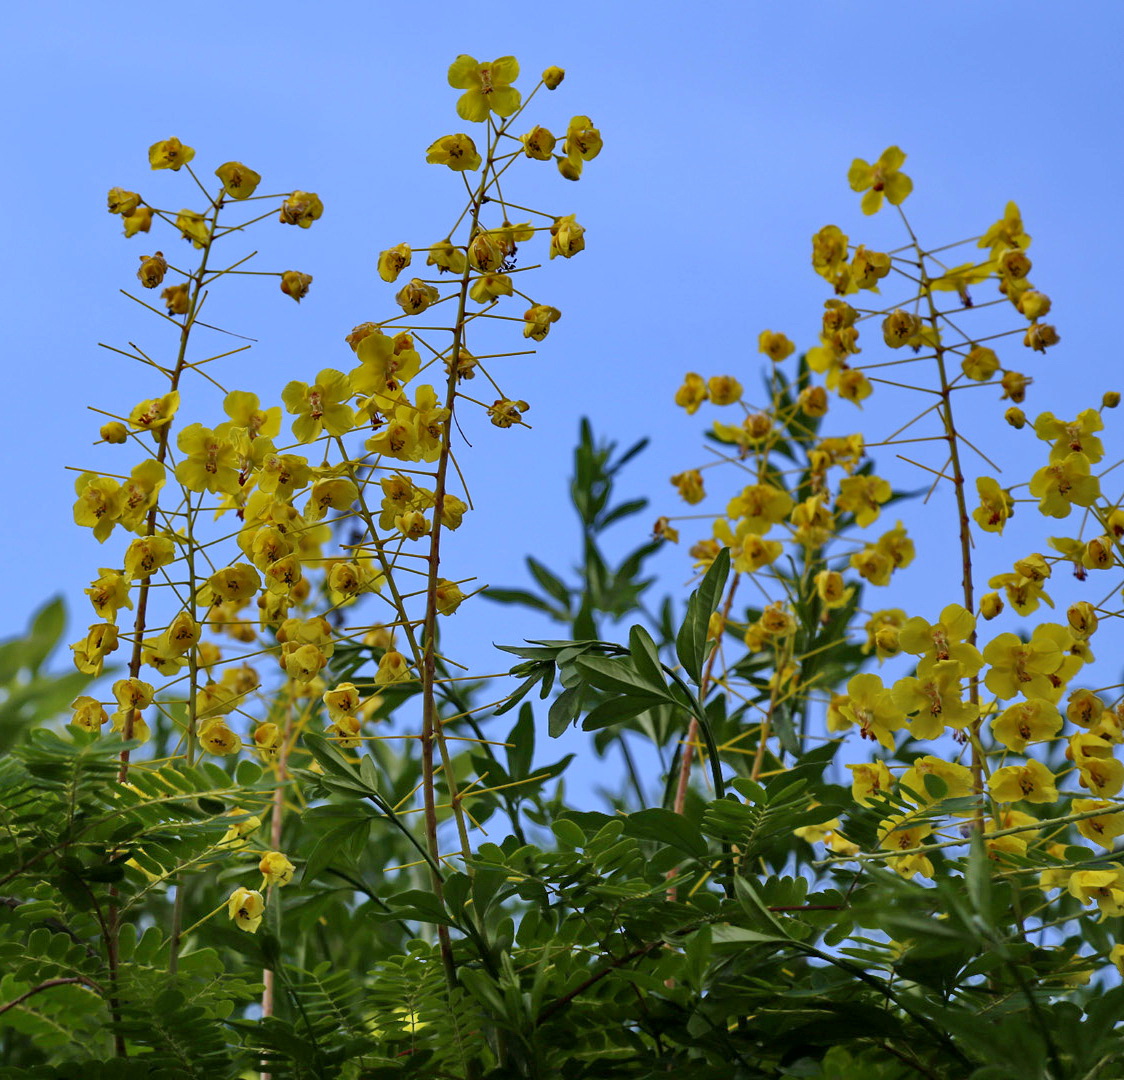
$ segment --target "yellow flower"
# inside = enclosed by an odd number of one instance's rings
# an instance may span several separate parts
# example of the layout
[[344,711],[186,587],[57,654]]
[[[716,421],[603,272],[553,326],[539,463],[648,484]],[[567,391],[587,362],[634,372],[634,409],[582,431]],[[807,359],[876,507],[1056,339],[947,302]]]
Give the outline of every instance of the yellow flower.
[[575,214],[556,218],[550,229],[551,235],[551,242],[549,252],[549,258],[553,259],[557,254],[569,259],[585,248],[584,233],[584,227],[577,223]]
[[702,376],[694,372],[688,372],[684,378],[684,382],[676,392],[674,399],[675,404],[686,409],[688,415],[693,415],[698,409],[702,402],[706,401],[708,396],[707,385]]
[[900,205],[910,193],[913,185],[911,179],[899,171],[907,155],[896,146],[890,146],[873,165],[857,157],[853,162],[848,173],[848,181],[852,191],[866,191],[861,203],[863,214],[872,215],[882,207],[883,196],[893,205]]
[[214,175],[222,181],[224,191],[232,198],[238,200],[246,199],[252,196],[262,178],[258,173],[239,162],[230,161],[225,163],[217,168]]
[[410,265],[412,256],[411,248],[408,244],[402,243],[380,253],[377,264],[377,269],[380,277],[387,282],[394,282],[404,268]]
[[[893,776],[883,761],[877,760],[872,762],[846,766],[852,773],[852,797],[862,806],[870,805],[875,795],[889,793],[893,786]],[[842,730],[840,727],[833,730]]]
[[321,370],[312,386],[296,380],[288,383],[281,394],[288,412],[297,416],[292,426],[294,436],[301,442],[312,442],[325,429],[329,435],[339,436],[352,429],[355,423],[354,411],[346,403],[352,392],[349,377],[334,369]]
[[812,237],[812,265],[816,272],[836,286],[836,292],[851,292],[856,291],[849,284],[849,271],[847,270],[848,238],[836,225],[827,225]]
[[931,624],[919,617],[910,618],[903,625],[900,638],[901,646],[906,652],[923,657],[931,663],[950,660],[957,662],[963,675],[970,676],[978,673],[983,660],[978,651],[968,640],[975,628],[975,617],[960,604],[951,604],[942,609],[938,622]]
[[448,616],[453,614],[466,597],[457,584],[447,579],[442,578],[438,580],[436,591],[436,601],[438,613]]
[[733,376],[723,375],[710,378],[707,384],[708,396],[712,403],[718,406],[732,405],[741,399],[743,392],[742,384]]
[[860,245],[856,248],[850,267],[851,278],[856,287],[862,289],[875,289],[877,281],[887,276],[891,270],[892,261],[889,255],[869,250],[864,245]]
[[259,869],[263,876],[263,884],[274,885],[281,887],[288,884],[292,881],[295,870],[294,866],[282,852],[272,851],[265,854],[259,863]]
[[523,336],[538,341],[545,339],[552,324],[561,318],[561,312],[557,308],[547,305],[535,304],[524,313]]
[[436,266],[440,273],[450,272],[455,275],[462,275],[466,266],[466,258],[464,252],[454,246],[449,238],[431,246],[426,261],[427,265]]
[[491,303],[502,296],[512,296],[514,290],[512,282],[508,275],[499,273],[489,273],[476,278],[469,291],[470,298],[475,302],[484,304]]
[[486,410],[492,425],[502,428],[508,428],[522,423],[522,414],[529,410],[529,405],[525,401],[502,398],[497,400]]
[[1124,915],[1124,868],[1118,863],[1112,863],[1103,869],[1075,870],[1069,877],[1066,890],[1083,905],[1096,901],[1103,917],[1115,917]]
[[1041,413],[1034,422],[1036,438],[1053,443],[1050,453],[1050,462],[1062,460],[1072,453],[1080,453],[1091,465],[1100,462],[1104,455],[1103,442],[1092,433],[1102,430],[1104,426],[1098,411],[1094,409],[1086,409],[1077,415],[1076,419],[1070,422],[1059,420],[1050,412]]
[[169,315],[182,315],[187,313],[190,305],[190,286],[188,282],[184,282],[162,289],[161,298],[165,303]]
[[977,477],[976,486],[980,499],[980,504],[972,513],[972,517],[983,530],[1002,534],[1006,521],[1014,514],[1014,502],[1008,491],[1000,487],[995,479],[988,477]]
[[71,721],[73,725],[90,732],[96,732],[109,720],[105,709],[97,699],[83,695],[75,699],[71,706],[75,713]]
[[255,933],[261,924],[265,908],[265,902],[260,892],[240,887],[231,894],[227,903],[228,917],[235,921],[239,929],[251,933]]
[[1031,238],[1024,231],[1022,218],[1017,204],[1010,200],[1006,205],[1004,216],[990,226],[977,243],[978,248],[990,249],[992,259],[996,258],[1004,249],[1011,248],[1026,249],[1031,244]]
[[513,56],[506,56],[487,63],[481,63],[467,54],[462,54],[449,66],[448,82],[451,87],[467,91],[458,99],[456,110],[459,116],[471,122],[485,122],[491,111],[502,117],[508,117],[518,110],[521,100],[520,92],[510,85],[519,76],[519,64]]
[[174,541],[167,536],[154,535],[150,537],[141,537],[131,542],[124,555],[124,574],[130,580],[143,579],[149,577],[159,569],[173,562],[176,554]]
[[973,778],[970,768],[932,755],[927,755],[916,759],[899,781],[904,797],[920,805],[930,805],[938,801],[925,782],[925,776],[932,776],[941,780],[945,787],[945,794],[939,798],[958,798],[971,795],[973,790]]
[[794,504],[790,495],[781,488],[768,484],[753,484],[745,487],[740,494],[732,498],[727,504],[726,513],[731,520],[739,519],[748,531],[764,535],[773,526],[786,519],[793,511]]
[[301,299],[307,295],[313,279],[312,275],[292,270],[288,270],[282,273],[281,277],[280,288],[283,293],[289,296],[299,303]]
[[283,224],[298,225],[303,228],[309,228],[312,222],[320,218],[323,212],[323,205],[319,197],[314,193],[299,191],[295,191],[284,201],[280,212],[279,219]]
[[550,160],[557,141],[555,136],[547,129],[537,125],[528,133],[520,137],[526,156],[536,160]]
[[181,232],[183,238],[191,241],[195,248],[202,249],[208,245],[211,238],[210,230],[204,214],[186,209],[182,209],[178,214],[175,225]]
[[409,681],[411,677],[407,660],[401,653],[394,649],[388,649],[380,659],[373,681],[376,686],[383,686],[405,681]]
[[426,161],[433,164],[444,164],[454,171],[466,172],[478,169],[482,160],[471,137],[463,133],[444,135],[429,146]]
[[181,143],[179,139],[173,137],[153,144],[150,148],[148,153],[150,165],[153,170],[168,169],[177,171],[184,165],[192,161],[195,155],[194,149]]
[[74,654],[73,659],[76,669],[85,674],[101,676],[105,656],[118,648],[118,629],[113,623],[91,624],[86,638],[70,646]]
[[[979,711],[978,705],[962,700],[960,682],[963,673],[961,664],[953,660],[943,660],[928,664],[923,661],[918,667],[918,675],[902,678],[893,684],[892,693],[894,703],[906,714],[917,714],[909,725],[912,736],[917,739],[934,739],[943,736],[946,724],[961,731],[977,718]],[[904,629],[898,639],[905,635]]]
[[264,722],[256,727],[253,733],[253,744],[264,762],[276,757],[284,739],[283,733],[280,727],[272,722]]
[[1039,499],[1039,510],[1043,515],[1059,518],[1068,517],[1073,506],[1090,507],[1101,495],[1098,477],[1090,475],[1090,461],[1083,453],[1073,452],[1034,473],[1029,485],[1030,494]]
[[592,126],[592,120],[587,116],[574,116],[569,123],[563,146],[564,160],[568,167],[565,178],[577,180],[580,176],[585,162],[591,160],[599,154],[603,146],[602,138],[599,130]]
[[100,575],[84,592],[89,596],[96,615],[108,622],[115,623],[117,611],[122,607],[132,609],[133,605],[129,595],[129,584],[123,574],[113,569],[102,568],[98,571]]
[[178,409],[180,398],[178,391],[173,390],[161,397],[140,402],[131,411],[128,419],[131,426],[138,430],[155,430],[169,423]]
[[[905,851],[920,846],[933,830],[931,824],[905,815],[895,815],[883,821],[879,830],[878,837],[881,849]],[[886,862],[904,878],[909,879],[919,873],[926,877],[933,877],[933,867],[931,862],[924,854],[917,853],[910,855],[888,856]]]
[[153,218],[153,209],[146,206],[141,206],[133,213],[123,217],[124,232],[125,238],[130,238],[140,232],[146,232],[150,231]]
[[127,191],[119,187],[114,187],[108,191],[107,202],[108,212],[128,217],[136,212],[141,202],[141,196],[137,193]]
[[880,515],[881,505],[889,500],[893,493],[889,482],[882,478],[872,475],[846,477],[839,482],[839,491],[835,503],[836,512],[853,513],[857,526],[864,528],[876,521]]
[[166,273],[168,266],[162,252],[158,251],[151,255],[140,256],[139,259],[141,264],[137,272],[137,276],[143,287],[151,289],[159,286],[162,282]]
[[181,430],[177,439],[177,445],[185,457],[176,465],[175,476],[186,489],[197,492],[207,491],[214,494],[223,493],[234,495],[241,489],[240,459],[233,445],[220,437],[212,430],[194,422]]
[[841,714],[859,727],[862,737],[877,741],[890,750],[894,749],[893,732],[905,726],[904,716],[895,704],[890,690],[883,687],[882,680],[874,673],[863,673],[850,678],[847,688],[848,702],[840,707]]
[[1058,797],[1055,776],[1048,768],[1036,760],[1030,758],[1025,764],[1002,767],[994,771],[988,781],[989,792],[997,802],[1006,803],[1021,801],[1046,804],[1055,802]]
[[1029,642],[1024,643],[1013,633],[1000,634],[983,649],[983,660],[991,666],[985,677],[985,684],[998,698],[1010,699],[1020,693],[1027,698],[1042,698],[1048,701],[1056,699],[1052,696],[1055,689],[1050,677],[1060,668],[1073,639],[1069,631],[1058,624],[1042,623],[1035,628]]
[[795,346],[784,334],[766,330],[760,333],[758,340],[758,346],[759,352],[763,353],[775,362],[780,362],[792,354],[795,350]]
[[408,314],[419,314],[440,299],[439,291],[434,287],[427,284],[418,278],[413,278],[395,295],[395,302]]

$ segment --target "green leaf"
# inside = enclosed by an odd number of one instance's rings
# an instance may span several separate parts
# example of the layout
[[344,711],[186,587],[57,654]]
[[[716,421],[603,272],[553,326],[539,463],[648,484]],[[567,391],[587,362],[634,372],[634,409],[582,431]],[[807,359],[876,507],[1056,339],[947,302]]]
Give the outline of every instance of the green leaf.
[[564,609],[568,609],[570,605],[570,590],[563,581],[541,563],[531,556],[527,556],[525,562],[531,574],[548,595],[552,597],[560,603]]
[[665,677],[659,657],[657,646],[648,631],[642,625],[634,625],[629,631],[629,647],[634,667],[646,684],[664,691],[666,686]]
[[624,695],[607,700],[590,711],[582,722],[582,729],[588,731],[596,730],[631,719],[651,709],[659,700],[649,696],[640,697]]
[[708,846],[697,826],[683,816],[665,808],[657,807],[634,812],[625,818],[624,834],[634,838],[655,841],[677,849],[696,859],[704,859],[708,852]]
[[650,698],[653,702],[671,700],[665,684],[659,678],[654,682],[636,669],[630,656],[602,657],[585,655],[575,660],[575,665],[593,686],[608,691]]
[[505,740],[508,745],[506,751],[509,775],[515,779],[523,779],[529,775],[535,747],[535,736],[533,710],[528,702],[521,708],[519,718]]
[[398,919],[406,919],[435,924],[453,926],[457,925],[435,895],[431,892],[414,889],[387,897],[387,904],[390,909],[389,916]]
[[715,558],[699,586],[688,599],[687,612],[676,639],[676,653],[682,665],[697,685],[702,681],[702,669],[706,654],[707,638],[710,617],[716,609],[729,572],[730,560],[728,549],[723,548]]
[[583,688],[579,684],[563,690],[551,705],[548,717],[548,730],[550,737],[556,738],[563,734],[576,719],[580,711]]

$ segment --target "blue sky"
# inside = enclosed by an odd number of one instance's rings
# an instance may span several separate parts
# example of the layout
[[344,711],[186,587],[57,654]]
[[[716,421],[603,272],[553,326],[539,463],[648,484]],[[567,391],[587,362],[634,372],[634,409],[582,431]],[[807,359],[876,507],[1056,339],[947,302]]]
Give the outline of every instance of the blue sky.
[[[162,205],[192,205],[188,178],[148,171],[147,146],[173,134],[196,148],[202,176],[231,158],[262,172],[268,189],[319,192],[326,212],[311,230],[263,229],[251,237],[262,269],[304,269],[316,280],[300,307],[254,279],[214,305],[227,328],[259,339],[252,351],[228,362],[224,382],[276,401],[284,383],[351,360],[342,339],[354,324],[393,313],[392,291],[374,273],[378,251],[406,239],[420,246],[442,235],[459,210],[457,178],[424,162],[424,150],[437,136],[462,129],[444,73],[456,54],[518,56],[527,86],[547,64],[566,67],[566,82],[527,117],[559,131],[572,114],[590,114],[606,143],[578,185],[526,167],[508,197],[560,214],[575,212],[587,229],[587,250],[565,265],[545,268],[535,292],[565,313],[536,356],[512,359],[500,374],[506,392],[531,402],[530,430],[502,432],[475,423],[462,458],[480,512],[456,535],[451,568],[495,585],[523,584],[523,553],[564,568],[578,551],[565,485],[580,416],[624,445],[649,434],[655,443],[627,474],[630,492],[653,496],[652,512],[620,546],[638,544],[657,514],[679,510],[667,476],[704,460],[700,433],[715,413],[688,418],[671,401],[685,370],[758,380],[757,333],[767,328],[786,332],[802,349],[815,344],[825,287],[809,268],[809,236],[830,221],[873,248],[898,246],[902,237],[889,215],[864,220],[845,181],[849,162],[901,144],[916,186],[906,209],[930,246],[982,232],[1016,198],[1034,240],[1035,284],[1050,294],[1063,343],[1044,356],[1021,349],[1001,359],[1038,379],[1027,410],[1074,414],[1120,383],[1112,325],[1119,300],[1116,212],[1121,184],[1121,5],[1036,2],[631,4],[581,1],[559,4],[198,4],[162,11],[47,2],[8,13],[0,78],[7,109],[7,306],[3,326],[7,409],[3,426],[6,581],[2,636],[16,631],[51,592],[70,600],[73,639],[90,620],[82,591],[100,567],[120,559],[72,523],[72,466],[120,466],[107,447],[91,447],[100,421],[87,405],[123,412],[157,385],[97,343],[168,342],[153,318],[124,298],[147,239],[124,240],[104,206],[109,186],[138,189]],[[933,575],[952,566],[951,496],[940,494],[910,521],[918,533],[918,569],[892,602],[928,613],[951,597],[931,594]],[[534,635],[482,603],[457,618],[446,645],[483,667],[507,666],[481,643]],[[1032,440],[1013,441],[991,389],[971,396],[988,448],[1016,469]],[[879,393],[861,417],[840,415],[842,429],[890,423],[909,406]],[[656,562],[671,590],[690,576],[685,550],[667,550]],[[218,401],[201,399],[191,419],[218,420]],[[917,475],[885,468],[903,486],[917,486]]]

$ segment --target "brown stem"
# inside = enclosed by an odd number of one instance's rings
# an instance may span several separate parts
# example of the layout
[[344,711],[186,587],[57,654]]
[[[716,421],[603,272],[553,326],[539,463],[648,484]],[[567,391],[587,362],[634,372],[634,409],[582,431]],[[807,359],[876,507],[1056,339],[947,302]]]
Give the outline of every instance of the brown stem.
[[[695,744],[698,738],[698,719],[692,715],[688,728],[680,758],[680,768],[673,810],[677,814],[683,814],[689,784]],[[705,707],[705,701],[711,680],[713,667],[719,651],[716,643],[708,658],[702,676],[699,689],[699,703]],[[728,618],[741,575],[735,573],[730,585],[722,610],[723,625]]]

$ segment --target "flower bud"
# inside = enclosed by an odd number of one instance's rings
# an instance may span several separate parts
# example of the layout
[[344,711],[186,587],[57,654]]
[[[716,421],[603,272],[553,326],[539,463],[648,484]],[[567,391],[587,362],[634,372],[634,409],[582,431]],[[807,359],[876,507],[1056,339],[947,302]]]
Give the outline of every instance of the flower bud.
[[102,426],[99,431],[99,435],[105,442],[113,444],[120,444],[125,442],[127,438],[127,429],[123,423],[116,421],[111,421]]
[[1119,406],[1121,400],[1121,396],[1119,392],[1109,391],[1104,393],[1102,400],[1102,408],[1108,408],[1113,409]]
[[565,70],[556,66],[551,66],[544,70],[542,74],[542,80],[548,90],[554,90],[560,85],[565,76]]
[[1004,602],[997,592],[990,592],[985,594],[980,598],[979,607],[979,613],[986,620],[991,620],[998,616],[1004,609]]
[[1011,426],[1016,429],[1020,429],[1024,427],[1026,423],[1026,417],[1024,411],[1013,405],[1005,411],[1004,417],[1005,421]]

